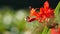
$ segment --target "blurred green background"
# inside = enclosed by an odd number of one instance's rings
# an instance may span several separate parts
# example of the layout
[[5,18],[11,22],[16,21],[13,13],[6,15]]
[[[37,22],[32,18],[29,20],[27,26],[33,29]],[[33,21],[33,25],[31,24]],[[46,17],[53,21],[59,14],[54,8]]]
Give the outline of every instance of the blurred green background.
[[[26,9],[14,10],[8,7],[6,7],[0,10],[0,34],[32,34],[32,31],[33,33],[36,29],[37,27],[38,29],[38,25],[40,27],[40,23],[39,25],[38,21],[29,22],[29,24],[26,20],[25,22],[25,17],[29,15],[30,11],[29,9]],[[40,29],[39,27],[39,29],[37,31]]]

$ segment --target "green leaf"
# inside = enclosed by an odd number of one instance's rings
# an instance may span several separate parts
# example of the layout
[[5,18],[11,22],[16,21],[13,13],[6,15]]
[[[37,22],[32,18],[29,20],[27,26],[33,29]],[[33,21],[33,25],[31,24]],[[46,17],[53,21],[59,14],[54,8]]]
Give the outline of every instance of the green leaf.
[[55,9],[54,14],[55,12],[55,16],[57,16],[59,12],[60,6],[60,1]]
[[56,17],[55,19],[58,23],[60,20],[59,19],[59,15],[60,11],[59,13],[60,9],[60,1],[55,9],[54,14],[55,12],[55,17]]
[[47,34],[47,33],[49,29],[47,26],[45,26],[43,31],[42,34]]
[[51,29],[50,28],[47,34],[50,34]]

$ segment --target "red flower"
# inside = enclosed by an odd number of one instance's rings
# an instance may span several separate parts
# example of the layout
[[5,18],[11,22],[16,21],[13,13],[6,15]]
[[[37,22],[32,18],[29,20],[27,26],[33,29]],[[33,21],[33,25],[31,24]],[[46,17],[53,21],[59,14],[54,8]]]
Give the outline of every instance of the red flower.
[[60,28],[54,29],[56,28],[52,28],[51,30],[51,34],[60,34]]
[[[38,20],[40,22],[48,21],[48,18],[50,18],[54,17],[54,10],[49,7],[49,4],[47,0],[44,4],[44,5],[45,6],[40,8],[40,12],[36,12],[37,9],[32,8],[30,12],[30,16],[29,17],[31,18],[26,20],[29,21],[30,20],[30,22],[34,20],[31,19]],[[34,18],[31,17],[35,16],[34,17]]]

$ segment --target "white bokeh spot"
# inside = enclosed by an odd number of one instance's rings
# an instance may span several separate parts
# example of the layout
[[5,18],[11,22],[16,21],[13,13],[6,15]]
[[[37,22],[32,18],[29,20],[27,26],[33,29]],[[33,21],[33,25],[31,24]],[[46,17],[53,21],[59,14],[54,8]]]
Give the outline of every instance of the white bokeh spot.
[[23,19],[25,15],[24,10],[20,10],[16,13],[16,17],[18,20],[22,20]]
[[8,14],[4,15],[3,19],[3,23],[6,25],[7,25],[11,24],[12,20],[12,16]]
[[32,32],[28,30],[29,31],[27,31],[23,34],[32,34]]

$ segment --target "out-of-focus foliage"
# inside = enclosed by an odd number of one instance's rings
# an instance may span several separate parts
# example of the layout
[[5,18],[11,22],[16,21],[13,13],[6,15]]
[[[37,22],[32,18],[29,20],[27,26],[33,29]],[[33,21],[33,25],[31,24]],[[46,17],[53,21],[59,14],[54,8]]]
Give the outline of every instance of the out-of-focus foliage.
[[13,9],[5,8],[1,9],[0,10],[0,34],[20,34],[24,33],[24,32],[26,28],[25,24],[26,26],[26,22],[24,18],[26,15],[26,10],[22,9],[24,10],[18,10],[14,11]]

